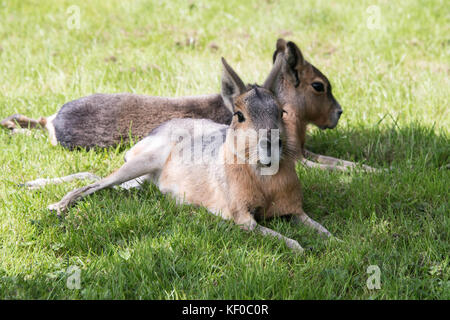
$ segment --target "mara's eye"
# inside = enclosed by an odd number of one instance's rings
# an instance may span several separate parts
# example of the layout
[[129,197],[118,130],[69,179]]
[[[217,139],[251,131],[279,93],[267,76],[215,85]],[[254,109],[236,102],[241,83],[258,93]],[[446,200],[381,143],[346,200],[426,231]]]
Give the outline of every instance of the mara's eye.
[[236,115],[238,118],[239,123],[240,122],[244,122],[245,120],[245,118],[243,114],[241,113],[243,112],[238,111],[233,114]]
[[324,87],[323,83],[319,82],[314,82],[310,85],[318,92],[322,92],[324,91]]
[[286,112],[283,108],[282,111],[282,117],[284,114],[288,114],[287,111]]

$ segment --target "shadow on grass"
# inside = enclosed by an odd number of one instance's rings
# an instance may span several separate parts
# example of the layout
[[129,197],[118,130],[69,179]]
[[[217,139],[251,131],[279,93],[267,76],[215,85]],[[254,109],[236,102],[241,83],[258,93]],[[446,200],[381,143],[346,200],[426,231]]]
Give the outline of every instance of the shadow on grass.
[[356,126],[349,128],[337,128],[333,130],[321,131],[316,131],[307,139],[306,148],[316,153],[327,155],[349,160],[365,163],[370,165],[387,167],[405,164],[422,164],[429,168],[440,168],[449,164],[450,160],[450,142],[448,136],[443,129],[438,130],[433,127],[429,127],[423,126],[417,123],[413,123],[408,126],[399,127],[395,126],[376,126],[370,127]]
[[[92,292],[76,293],[65,288],[66,275],[62,272],[53,280],[44,275],[29,282],[23,277],[5,277],[9,296],[24,297],[133,298],[135,284],[153,283],[151,287],[139,286],[139,293],[148,298],[164,298],[158,286],[169,292],[175,283],[181,292],[189,292],[191,297],[222,297],[219,289],[233,292],[242,272],[248,276],[254,287],[244,286],[241,290],[250,296],[267,298],[289,296],[297,290],[288,276],[278,276],[280,268],[286,268],[285,273],[290,273],[290,266],[305,263],[303,259],[292,257],[288,249],[267,240],[262,241],[242,232],[231,223],[227,223],[192,206],[177,206],[173,200],[166,199],[154,185],[140,190],[104,190],[88,197],[76,205],[62,222],[45,211],[40,221],[35,222],[37,239],[52,229],[53,237],[43,237],[39,240],[44,248],[52,248],[56,258],[76,261],[77,257],[92,257],[97,265],[90,266],[85,280],[96,284]],[[297,240],[320,265],[314,268],[314,273],[329,269],[328,264],[340,263],[336,268],[359,271],[362,261],[366,264],[376,263],[400,278],[423,278],[426,285],[433,262],[445,259],[448,249],[448,223],[446,219],[449,171],[445,169],[449,161],[449,142],[446,132],[414,124],[408,127],[347,128],[313,132],[306,146],[314,152],[365,163],[378,167],[394,167],[391,171],[374,174],[363,172],[328,172],[315,169],[300,169],[299,174],[303,186],[305,211],[344,241],[356,243],[349,253],[337,248],[331,259],[328,255],[329,248],[324,240],[306,228],[290,225],[287,219],[273,219],[263,224]],[[331,292],[339,292],[350,277],[350,273],[339,283],[334,282]],[[257,246],[266,254],[278,258],[262,259],[251,249]],[[277,288],[285,293],[281,296],[270,292],[262,294],[266,287]],[[396,262],[405,267],[399,271],[399,267],[386,258],[395,255],[399,257]],[[351,297],[353,292],[361,292],[359,281],[345,296]],[[191,287],[207,274],[207,284]],[[121,255],[121,251],[128,248],[137,261],[128,258],[128,253]],[[310,281],[298,274],[295,279],[307,285]],[[272,276],[269,281],[259,277],[269,272]],[[433,252],[427,259],[423,258],[423,251]],[[48,291],[49,286],[57,287],[53,294]],[[430,293],[426,290],[417,296],[425,297]],[[226,288],[219,284],[225,276]],[[108,269],[114,277],[101,272]],[[394,286],[396,280],[392,278],[389,285]],[[206,286],[211,293],[202,292]],[[253,260],[250,255],[256,255],[259,259]],[[323,280],[323,284],[330,285],[328,281]],[[114,293],[109,288],[116,288]]]

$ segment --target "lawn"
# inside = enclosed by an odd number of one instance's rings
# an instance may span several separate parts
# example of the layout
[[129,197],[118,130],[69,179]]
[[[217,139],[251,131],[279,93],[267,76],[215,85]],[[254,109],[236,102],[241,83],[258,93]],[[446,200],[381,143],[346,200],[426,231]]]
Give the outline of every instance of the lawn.
[[[57,177],[85,170],[104,176],[121,165],[128,145],[115,149],[70,152],[61,147],[52,147],[43,132],[35,131],[32,136],[12,135],[6,130],[0,129],[0,299],[450,299],[449,131],[450,13],[446,1],[244,1],[100,1],[0,0],[0,119],[17,112],[35,117],[54,114],[65,102],[97,92],[128,92],[166,96],[194,95],[219,92],[221,67],[220,56],[224,56],[247,82],[262,82],[270,70],[276,39],[282,37],[293,41],[302,49],[304,56],[330,79],[334,92],[344,111],[338,128],[325,131],[311,127],[307,147],[315,152],[391,170],[380,173],[352,172],[331,172],[297,166],[297,172],[303,186],[305,211],[343,241],[327,241],[305,227],[292,225],[285,218],[268,221],[265,225],[299,242],[306,249],[303,255],[293,254],[282,242],[243,231],[236,226],[210,214],[204,209],[188,206],[178,207],[151,185],[135,191],[105,190],[80,201],[61,221],[45,207],[57,201],[68,191],[87,182],[74,182],[31,191],[16,186],[20,183],[42,177]],[[372,276],[370,265],[379,271],[380,289],[367,286],[367,279]],[[72,280],[79,275],[79,290]]]

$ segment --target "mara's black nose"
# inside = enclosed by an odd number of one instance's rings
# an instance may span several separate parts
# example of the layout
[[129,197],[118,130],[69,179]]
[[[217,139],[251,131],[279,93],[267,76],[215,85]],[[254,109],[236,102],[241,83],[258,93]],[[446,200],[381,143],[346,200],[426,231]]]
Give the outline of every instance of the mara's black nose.
[[260,147],[260,149],[265,151],[265,155],[268,157],[272,156],[271,155],[271,143],[269,139],[262,139],[259,141]]
[[338,111],[338,116],[340,117],[343,112],[342,108],[341,110]]

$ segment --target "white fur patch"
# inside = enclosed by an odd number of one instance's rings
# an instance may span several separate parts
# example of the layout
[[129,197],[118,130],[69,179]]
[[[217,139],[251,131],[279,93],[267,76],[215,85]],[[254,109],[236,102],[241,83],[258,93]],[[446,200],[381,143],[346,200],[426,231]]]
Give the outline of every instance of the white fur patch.
[[56,146],[58,143],[55,132],[55,129],[53,123],[52,123],[54,119],[55,119],[57,114],[55,114],[48,117],[47,118],[47,122],[45,126],[49,134],[49,138],[50,142],[53,146]]

